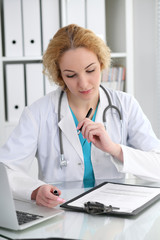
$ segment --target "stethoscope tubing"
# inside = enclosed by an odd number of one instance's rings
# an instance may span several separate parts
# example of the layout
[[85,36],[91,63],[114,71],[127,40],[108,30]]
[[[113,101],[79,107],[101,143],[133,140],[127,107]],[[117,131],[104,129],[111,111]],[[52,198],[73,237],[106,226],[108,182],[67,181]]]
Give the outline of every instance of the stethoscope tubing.
[[114,105],[112,105],[110,97],[106,89],[101,85],[99,86],[102,88],[106,95],[108,100],[108,104],[109,103],[107,107],[104,109],[103,114],[103,122],[105,122],[105,119],[106,113],[110,108],[114,108],[118,113],[120,120],[122,120],[122,116],[118,108],[119,107],[117,107]]
[[[67,162],[64,157],[63,143],[62,136],[62,132],[59,126],[59,136],[60,152],[60,167],[62,168],[63,166],[67,166]],[[64,91],[62,90],[60,94],[58,105],[58,123],[60,122],[61,116],[61,108],[62,96],[63,98]]]

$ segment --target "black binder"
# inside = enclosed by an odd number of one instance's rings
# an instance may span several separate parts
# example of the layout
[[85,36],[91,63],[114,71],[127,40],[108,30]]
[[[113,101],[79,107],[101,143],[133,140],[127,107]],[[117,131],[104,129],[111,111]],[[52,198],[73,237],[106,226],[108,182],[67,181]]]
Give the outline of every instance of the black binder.
[[[157,201],[160,199],[160,188],[158,187],[154,187],[138,185],[125,184],[109,182],[103,182],[97,186],[92,188],[89,190],[64,203],[60,206],[65,209],[81,212],[85,212],[94,215],[102,214],[107,215],[132,216],[134,216],[140,213]],[[114,201],[118,196],[120,200],[121,199],[119,202],[117,201],[116,205],[115,205],[110,202],[106,206],[103,202],[95,200],[97,195],[102,193],[102,195],[104,191],[104,198],[101,200],[107,199],[107,196],[114,195],[113,197]],[[127,201],[125,200],[128,198],[131,200],[135,198],[138,202],[138,206],[133,208],[133,210],[125,210],[125,211],[119,206],[120,202],[124,201],[128,207],[130,203],[130,205],[131,209],[133,204],[132,201]],[[77,205],[77,199],[79,202],[79,199],[82,203]],[[109,191],[107,190],[102,190],[109,187]],[[88,199],[86,200],[84,202],[84,199]],[[80,205],[83,203],[83,206]],[[119,192],[118,194],[115,192]],[[111,195],[110,193],[111,190]]]

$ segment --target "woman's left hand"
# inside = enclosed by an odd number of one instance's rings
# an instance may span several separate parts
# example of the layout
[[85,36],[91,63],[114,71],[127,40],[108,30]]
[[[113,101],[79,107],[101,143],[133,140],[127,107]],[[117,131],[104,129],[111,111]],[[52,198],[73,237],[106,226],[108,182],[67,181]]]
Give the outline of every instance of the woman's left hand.
[[38,205],[45,206],[51,208],[56,207],[56,206],[65,202],[65,200],[59,197],[54,195],[54,190],[57,190],[59,196],[61,193],[61,191],[59,190],[54,186],[48,184],[44,184],[36,189],[32,192],[31,197],[32,200],[36,200],[36,204]]
[[82,126],[82,131],[81,131],[84,138],[86,138],[88,142],[92,142],[95,146],[105,152],[109,153],[121,161],[123,161],[123,157],[122,150],[120,145],[113,142],[106,131],[104,126],[100,123],[96,123],[91,120],[87,118],[86,118],[80,122],[77,127],[77,129],[80,129]]

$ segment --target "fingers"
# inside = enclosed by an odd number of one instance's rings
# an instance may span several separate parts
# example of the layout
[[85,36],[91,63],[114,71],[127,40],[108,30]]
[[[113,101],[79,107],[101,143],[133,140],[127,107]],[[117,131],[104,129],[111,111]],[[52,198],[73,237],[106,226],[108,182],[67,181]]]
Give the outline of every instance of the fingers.
[[78,125],[77,129],[81,127],[82,125],[82,131],[81,131],[84,138],[87,139],[88,142],[92,142],[95,146],[105,152],[106,152],[110,153],[110,149],[112,148],[113,143],[111,139],[106,131],[104,127],[101,123],[96,123],[92,121],[89,119],[85,119],[79,124]]
[[86,131],[88,127],[89,129],[89,125],[95,124],[94,123],[94,122],[88,119],[85,119],[79,123],[77,127],[77,130],[79,130],[78,133],[78,135],[80,130],[81,132],[83,136],[83,137],[87,139],[87,131]]
[[87,139],[88,142],[93,142],[94,144],[94,137],[98,136],[103,133],[106,132],[104,126],[100,123],[96,123],[92,121],[89,119],[84,119],[83,121],[78,124],[77,129],[80,129],[82,126],[82,130],[81,130],[83,137]]
[[56,189],[58,192],[60,196],[61,192],[61,191],[50,185],[44,185],[39,188],[37,193],[36,200],[37,205],[45,206],[51,208],[52,208],[56,206],[65,202],[66,201],[58,196],[55,196],[53,193],[54,190]]

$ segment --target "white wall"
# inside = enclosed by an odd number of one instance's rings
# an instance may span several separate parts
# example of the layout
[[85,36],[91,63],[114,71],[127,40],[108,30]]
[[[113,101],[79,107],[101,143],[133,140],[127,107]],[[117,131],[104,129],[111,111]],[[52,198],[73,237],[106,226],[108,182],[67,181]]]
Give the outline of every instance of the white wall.
[[156,101],[156,68],[155,70],[156,53],[156,0],[133,0],[134,30],[134,70],[135,84],[134,82],[135,90],[135,97],[139,102],[144,112],[150,120],[154,130],[158,136],[158,121]]

